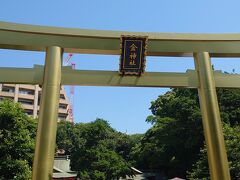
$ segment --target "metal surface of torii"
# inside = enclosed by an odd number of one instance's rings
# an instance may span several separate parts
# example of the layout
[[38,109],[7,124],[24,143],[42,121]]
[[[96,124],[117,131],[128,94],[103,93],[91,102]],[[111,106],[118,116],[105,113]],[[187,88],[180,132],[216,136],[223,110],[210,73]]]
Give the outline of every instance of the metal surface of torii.
[[[206,141],[211,179],[216,180],[230,180],[229,170],[222,129],[218,103],[216,93],[216,87],[233,88],[240,88],[240,75],[225,74],[218,71],[213,73],[210,57],[240,57],[240,34],[180,34],[158,33],[142,33],[111,31],[89,30],[47,27],[0,22],[0,49],[10,49],[40,51],[46,51],[46,56],[45,67],[39,66],[32,68],[0,68],[0,83],[8,83],[39,84],[43,86],[36,145],[34,159],[32,180],[50,180],[52,177],[57,120],[60,85],[103,86],[155,87],[169,87],[196,88],[198,89],[203,120],[204,133]],[[61,66],[62,56],[63,52],[94,54],[120,54],[119,48],[121,35],[135,35],[148,36],[148,56],[171,56],[175,57],[194,56],[196,70],[190,70],[185,73],[174,73],[146,72],[143,76],[139,77],[128,76],[124,77],[120,76],[117,71],[91,71],[73,70],[70,68]]]

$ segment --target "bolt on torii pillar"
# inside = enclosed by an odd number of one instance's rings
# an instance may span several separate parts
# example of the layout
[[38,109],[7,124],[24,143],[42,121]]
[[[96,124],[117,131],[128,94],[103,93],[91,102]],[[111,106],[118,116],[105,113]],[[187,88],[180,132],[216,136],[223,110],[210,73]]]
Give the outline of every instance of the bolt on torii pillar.
[[43,80],[42,95],[39,116],[37,136],[35,150],[33,167],[33,171],[32,180],[51,180],[52,178],[55,146],[56,142],[57,121],[58,115],[59,99],[61,79],[61,69],[62,51],[61,47],[53,46],[47,48]]
[[229,166],[228,163],[223,134],[221,121],[219,108],[217,98],[215,82],[213,73],[212,68],[210,57],[208,52],[203,52],[194,54],[195,64],[199,79],[199,86],[198,91],[199,93],[200,105],[202,113],[202,119],[207,149],[208,157],[208,161],[211,178],[213,180],[230,180]]

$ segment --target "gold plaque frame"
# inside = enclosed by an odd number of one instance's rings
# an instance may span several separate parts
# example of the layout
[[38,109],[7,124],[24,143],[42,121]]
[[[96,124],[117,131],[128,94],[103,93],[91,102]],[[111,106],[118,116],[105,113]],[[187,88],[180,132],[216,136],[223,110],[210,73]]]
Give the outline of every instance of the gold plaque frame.
[[[136,76],[142,76],[140,75],[144,74],[146,66],[147,47],[148,45],[148,36],[142,36],[126,35],[121,35],[120,38],[120,51],[119,68],[119,74],[123,76],[125,75]],[[139,70],[139,72],[133,72],[135,71],[131,72],[127,71],[128,72],[124,72],[124,66],[123,68],[124,64],[122,63],[124,63],[123,44],[123,38],[131,38],[132,40],[137,39],[135,40],[141,39],[145,40],[145,45],[143,47],[143,54],[141,51],[141,55],[142,53],[144,57],[143,56],[142,64]]]

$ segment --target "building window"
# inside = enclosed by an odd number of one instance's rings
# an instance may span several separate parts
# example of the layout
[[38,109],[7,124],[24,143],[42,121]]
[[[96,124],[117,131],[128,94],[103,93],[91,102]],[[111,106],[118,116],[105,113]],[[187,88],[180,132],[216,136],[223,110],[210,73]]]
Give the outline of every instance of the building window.
[[67,114],[59,113],[58,118],[60,120],[66,120],[67,116]]
[[62,94],[60,94],[60,99],[61,99],[65,100],[65,96]]
[[30,99],[26,99],[20,98],[18,100],[19,103],[30,105],[33,105],[34,103],[34,101]]
[[25,113],[28,115],[32,116],[33,114],[33,110],[25,110]]
[[21,88],[19,88],[19,94],[33,95],[34,95],[34,90],[27,89]]
[[2,86],[2,92],[6,92],[13,93],[15,92],[15,88],[14,87]]
[[40,106],[41,98],[41,94],[39,94],[38,97],[38,106]]
[[67,109],[67,104],[59,104],[59,109]]

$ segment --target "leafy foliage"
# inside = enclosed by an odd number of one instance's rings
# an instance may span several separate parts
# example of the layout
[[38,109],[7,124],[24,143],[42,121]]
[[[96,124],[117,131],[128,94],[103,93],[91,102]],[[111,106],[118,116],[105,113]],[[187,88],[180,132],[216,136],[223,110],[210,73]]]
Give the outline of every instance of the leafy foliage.
[[[206,151],[204,144],[201,116],[198,99],[198,95],[196,90],[182,89],[174,89],[160,96],[156,101],[152,102],[151,109],[153,115],[148,117],[146,121],[154,125],[143,135],[128,135],[115,131],[106,121],[99,119],[90,123],[86,123],[72,124],[68,122],[62,122],[58,124],[57,143],[57,149],[64,149],[66,153],[71,155],[71,165],[72,169],[77,171],[80,179],[115,179],[129,175],[133,175],[130,167],[134,165],[138,168],[162,171],[169,177],[179,176],[184,178],[187,174],[188,179],[209,179]],[[0,107],[0,179],[31,179],[31,169],[36,131],[36,122],[25,114],[19,104],[15,104],[10,101],[2,101]],[[222,120],[224,124],[225,139],[230,165],[231,176],[233,180],[240,179],[240,124],[240,90],[218,89],[217,91]]]
[[197,159],[199,150],[203,143],[201,116],[198,101],[197,91],[192,91],[185,89],[175,89],[161,96],[156,101],[152,102],[151,108],[153,115],[148,117],[146,120],[154,125],[147,131],[141,143],[141,146],[139,154],[139,166],[144,169],[150,169],[158,171],[163,170],[168,177],[174,177],[176,176],[185,177],[186,170],[190,168],[193,162]]
[[57,146],[56,148],[60,150],[64,150],[65,152],[65,154],[70,154],[72,151],[74,147],[73,144],[81,144],[81,139],[76,139],[75,131],[74,131],[75,129],[73,124],[67,121],[62,121],[58,123],[57,135],[56,138]]
[[33,157],[34,146],[35,144],[36,122],[25,114],[19,104],[14,103],[8,100],[0,102],[0,162],[0,179],[15,179],[22,180],[31,179],[31,169]]
[[222,113],[222,120],[228,123],[232,126],[239,126],[240,124],[240,90],[238,89],[218,89],[217,94],[218,94],[218,98],[220,109]]
[[[206,149],[204,149],[204,138],[203,134],[201,114],[199,106],[198,95],[197,90],[187,89],[172,89],[172,90],[163,95],[159,96],[158,99],[153,102],[150,108],[153,115],[148,117],[146,121],[153,124],[153,127],[148,130],[144,136],[138,149],[138,167],[145,169],[150,169],[158,171],[163,170],[169,178],[177,176],[185,179],[187,171],[196,173],[197,175],[191,177],[202,179],[208,177],[206,153]],[[223,123],[229,124],[229,128],[233,127],[238,129],[240,118],[240,90],[226,89],[218,89],[217,91],[219,104],[221,113],[221,118]],[[230,131],[225,130],[225,136],[229,154],[229,158],[232,165],[231,168],[232,177],[239,177],[232,171],[238,171],[238,162],[240,158],[236,154],[240,153],[240,148],[232,148],[228,146],[230,145],[239,147],[236,143],[237,140],[232,137]],[[191,171],[193,163],[195,170]],[[234,159],[230,157],[234,155]]]
[[66,149],[66,152],[71,155],[71,168],[78,172],[78,176],[82,179],[113,179],[123,177],[127,175],[132,175],[131,166],[129,162],[129,154],[131,147],[129,144],[129,140],[128,136],[118,132],[111,128],[107,121],[101,119],[97,119],[96,121],[89,123],[81,123],[74,125],[67,123],[60,123],[58,127],[57,140],[57,146]]
[[[240,178],[240,132],[240,128],[239,126],[235,127],[232,127],[228,124],[224,124],[223,128],[224,132],[224,135],[226,146],[230,168],[231,179],[234,180],[239,180]],[[188,178],[193,180],[198,179],[210,179],[207,160],[207,153],[206,146],[204,146],[199,155],[200,157],[197,162],[193,165],[193,169],[189,172],[188,173]]]

